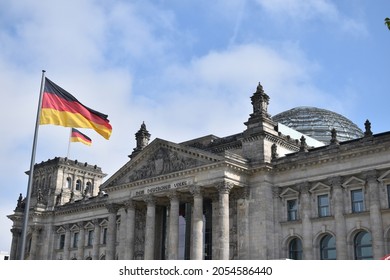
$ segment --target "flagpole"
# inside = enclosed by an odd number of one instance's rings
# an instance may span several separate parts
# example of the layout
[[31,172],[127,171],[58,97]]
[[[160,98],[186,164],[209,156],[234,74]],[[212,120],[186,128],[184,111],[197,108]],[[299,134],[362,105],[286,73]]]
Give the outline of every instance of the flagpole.
[[44,89],[45,77],[45,70],[42,70],[42,75],[40,93],[39,97],[37,114],[36,119],[35,130],[34,134],[32,152],[30,165],[30,169],[28,183],[27,194],[25,200],[26,200],[25,205],[23,221],[22,238],[21,246],[20,251],[20,257],[19,255],[20,260],[24,260],[26,243],[27,230],[28,228],[30,201],[32,189],[33,177],[36,150],[38,134],[38,130],[40,121],[41,110],[42,104],[42,98]]
[[70,128],[70,133],[68,143],[67,158],[69,159],[70,152],[71,140],[72,132],[72,128]]

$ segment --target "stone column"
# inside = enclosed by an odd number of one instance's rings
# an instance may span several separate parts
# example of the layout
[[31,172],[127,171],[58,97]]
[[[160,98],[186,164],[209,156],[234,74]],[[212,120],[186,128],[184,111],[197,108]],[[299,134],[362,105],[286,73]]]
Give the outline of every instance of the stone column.
[[93,249],[92,258],[94,260],[98,260],[100,251],[99,249],[100,245],[100,236],[101,230],[98,219],[94,219],[93,221],[94,225]]
[[346,223],[344,215],[344,192],[341,183],[341,177],[335,177],[330,179],[330,184],[333,189],[333,202],[334,214],[335,228],[336,248],[337,260],[347,260],[347,242]]
[[380,208],[380,201],[379,184],[378,184],[376,171],[366,172],[366,177],[368,189],[370,204],[369,208],[370,212],[370,221],[372,237],[372,243],[373,255],[374,259],[379,259],[385,255],[384,246],[384,235],[382,219]]
[[39,234],[42,229],[40,226],[31,226],[32,235],[31,239],[30,252],[29,251],[30,260],[36,260],[37,258],[37,246]]
[[19,258],[19,246],[18,246],[21,242],[21,235],[22,231],[21,229],[13,228],[11,230],[12,235],[12,239],[10,256],[10,260],[18,260]]
[[146,196],[144,199],[147,204],[146,222],[145,235],[145,240],[144,259],[147,260],[152,260],[154,259],[154,255],[155,231],[155,198],[152,196]]
[[193,196],[194,200],[193,212],[192,227],[192,259],[197,260],[203,260],[203,198],[200,187],[195,186],[191,188],[191,192]]
[[124,246],[125,247],[124,258],[125,259],[133,260],[134,258],[134,252],[135,232],[135,205],[133,201],[129,200],[125,205],[127,211],[126,222],[126,231],[127,235]]
[[230,229],[229,224],[229,195],[230,191],[233,187],[233,183],[223,182],[218,185],[219,197],[219,229],[220,251],[220,260],[229,260],[229,233]]
[[303,183],[299,186],[301,191],[301,204],[302,210],[301,208],[302,229],[303,243],[302,241],[303,251],[303,259],[308,260],[312,260],[313,258],[312,233],[312,225],[310,220],[311,216],[310,194],[309,193],[309,184],[305,182],[306,183]]
[[169,235],[168,246],[168,259],[170,260],[174,260],[178,259],[179,253],[179,246],[178,248],[179,242],[179,199],[177,194],[175,191],[169,194],[170,203],[169,220],[169,230],[168,237]]
[[120,207],[119,205],[115,204],[110,204],[106,206],[108,210],[109,213],[108,218],[107,235],[106,254],[106,260],[113,260],[115,259],[116,249],[116,240],[117,226],[116,221],[117,213]]
[[85,237],[85,233],[84,224],[85,223],[82,222],[78,223],[79,231],[79,237],[77,247],[78,245],[78,260],[83,260],[84,258],[84,253]]
[[69,224],[65,225],[64,224],[65,232],[64,251],[64,260],[69,260],[70,256],[71,237],[70,227]]

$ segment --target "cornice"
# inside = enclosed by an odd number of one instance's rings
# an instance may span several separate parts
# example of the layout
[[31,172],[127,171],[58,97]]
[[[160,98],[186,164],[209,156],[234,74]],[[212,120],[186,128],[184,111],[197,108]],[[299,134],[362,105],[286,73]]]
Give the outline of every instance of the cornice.
[[369,155],[382,153],[390,150],[390,146],[385,143],[379,145],[374,142],[367,146],[367,142],[361,141],[360,142],[346,143],[345,145],[329,146],[311,149],[307,152],[298,152],[273,160],[274,167],[276,172],[298,169],[306,167],[309,167],[347,160],[362,157]]

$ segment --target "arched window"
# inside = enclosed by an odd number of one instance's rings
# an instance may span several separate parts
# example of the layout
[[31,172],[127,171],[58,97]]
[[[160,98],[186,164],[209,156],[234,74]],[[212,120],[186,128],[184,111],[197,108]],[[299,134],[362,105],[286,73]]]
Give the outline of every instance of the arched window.
[[336,258],[336,247],[335,240],[334,236],[327,234],[329,235],[325,235],[320,241],[320,256],[321,260],[335,260]]
[[82,184],[80,179],[79,178],[76,182],[76,189],[77,191],[81,191],[82,187]]
[[372,246],[372,240],[370,232],[362,231],[355,236],[354,241],[354,245],[355,259],[360,260],[362,260],[373,259]]
[[68,176],[66,180],[67,182],[67,188],[70,189],[72,188],[72,179],[69,177]]
[[299,238],[295,238],[291,240],[289,244],[289,257],[290,259],[301,260],[302,258],[302,243],[300,239]]

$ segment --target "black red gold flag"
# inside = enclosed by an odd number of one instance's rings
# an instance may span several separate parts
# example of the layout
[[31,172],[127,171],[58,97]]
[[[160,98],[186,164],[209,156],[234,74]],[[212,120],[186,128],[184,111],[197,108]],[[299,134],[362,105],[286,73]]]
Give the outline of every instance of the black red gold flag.
[[109,139],[112,132],[112,128],[108,120],[108,116],[85,106],[81,103],[72,95],[51,81],[47,78],[45,78],[45,83],[42,100],[42,106],[40,120],[40,124],[50,124],[75,128],[91,128],[104,137],[104,138]]
[[78,130],[74,128],[72,128],[70,138],[70,142],[80,142],[82,143],[90,146],[92,144],[92,140],[89,137],[82,133]]

